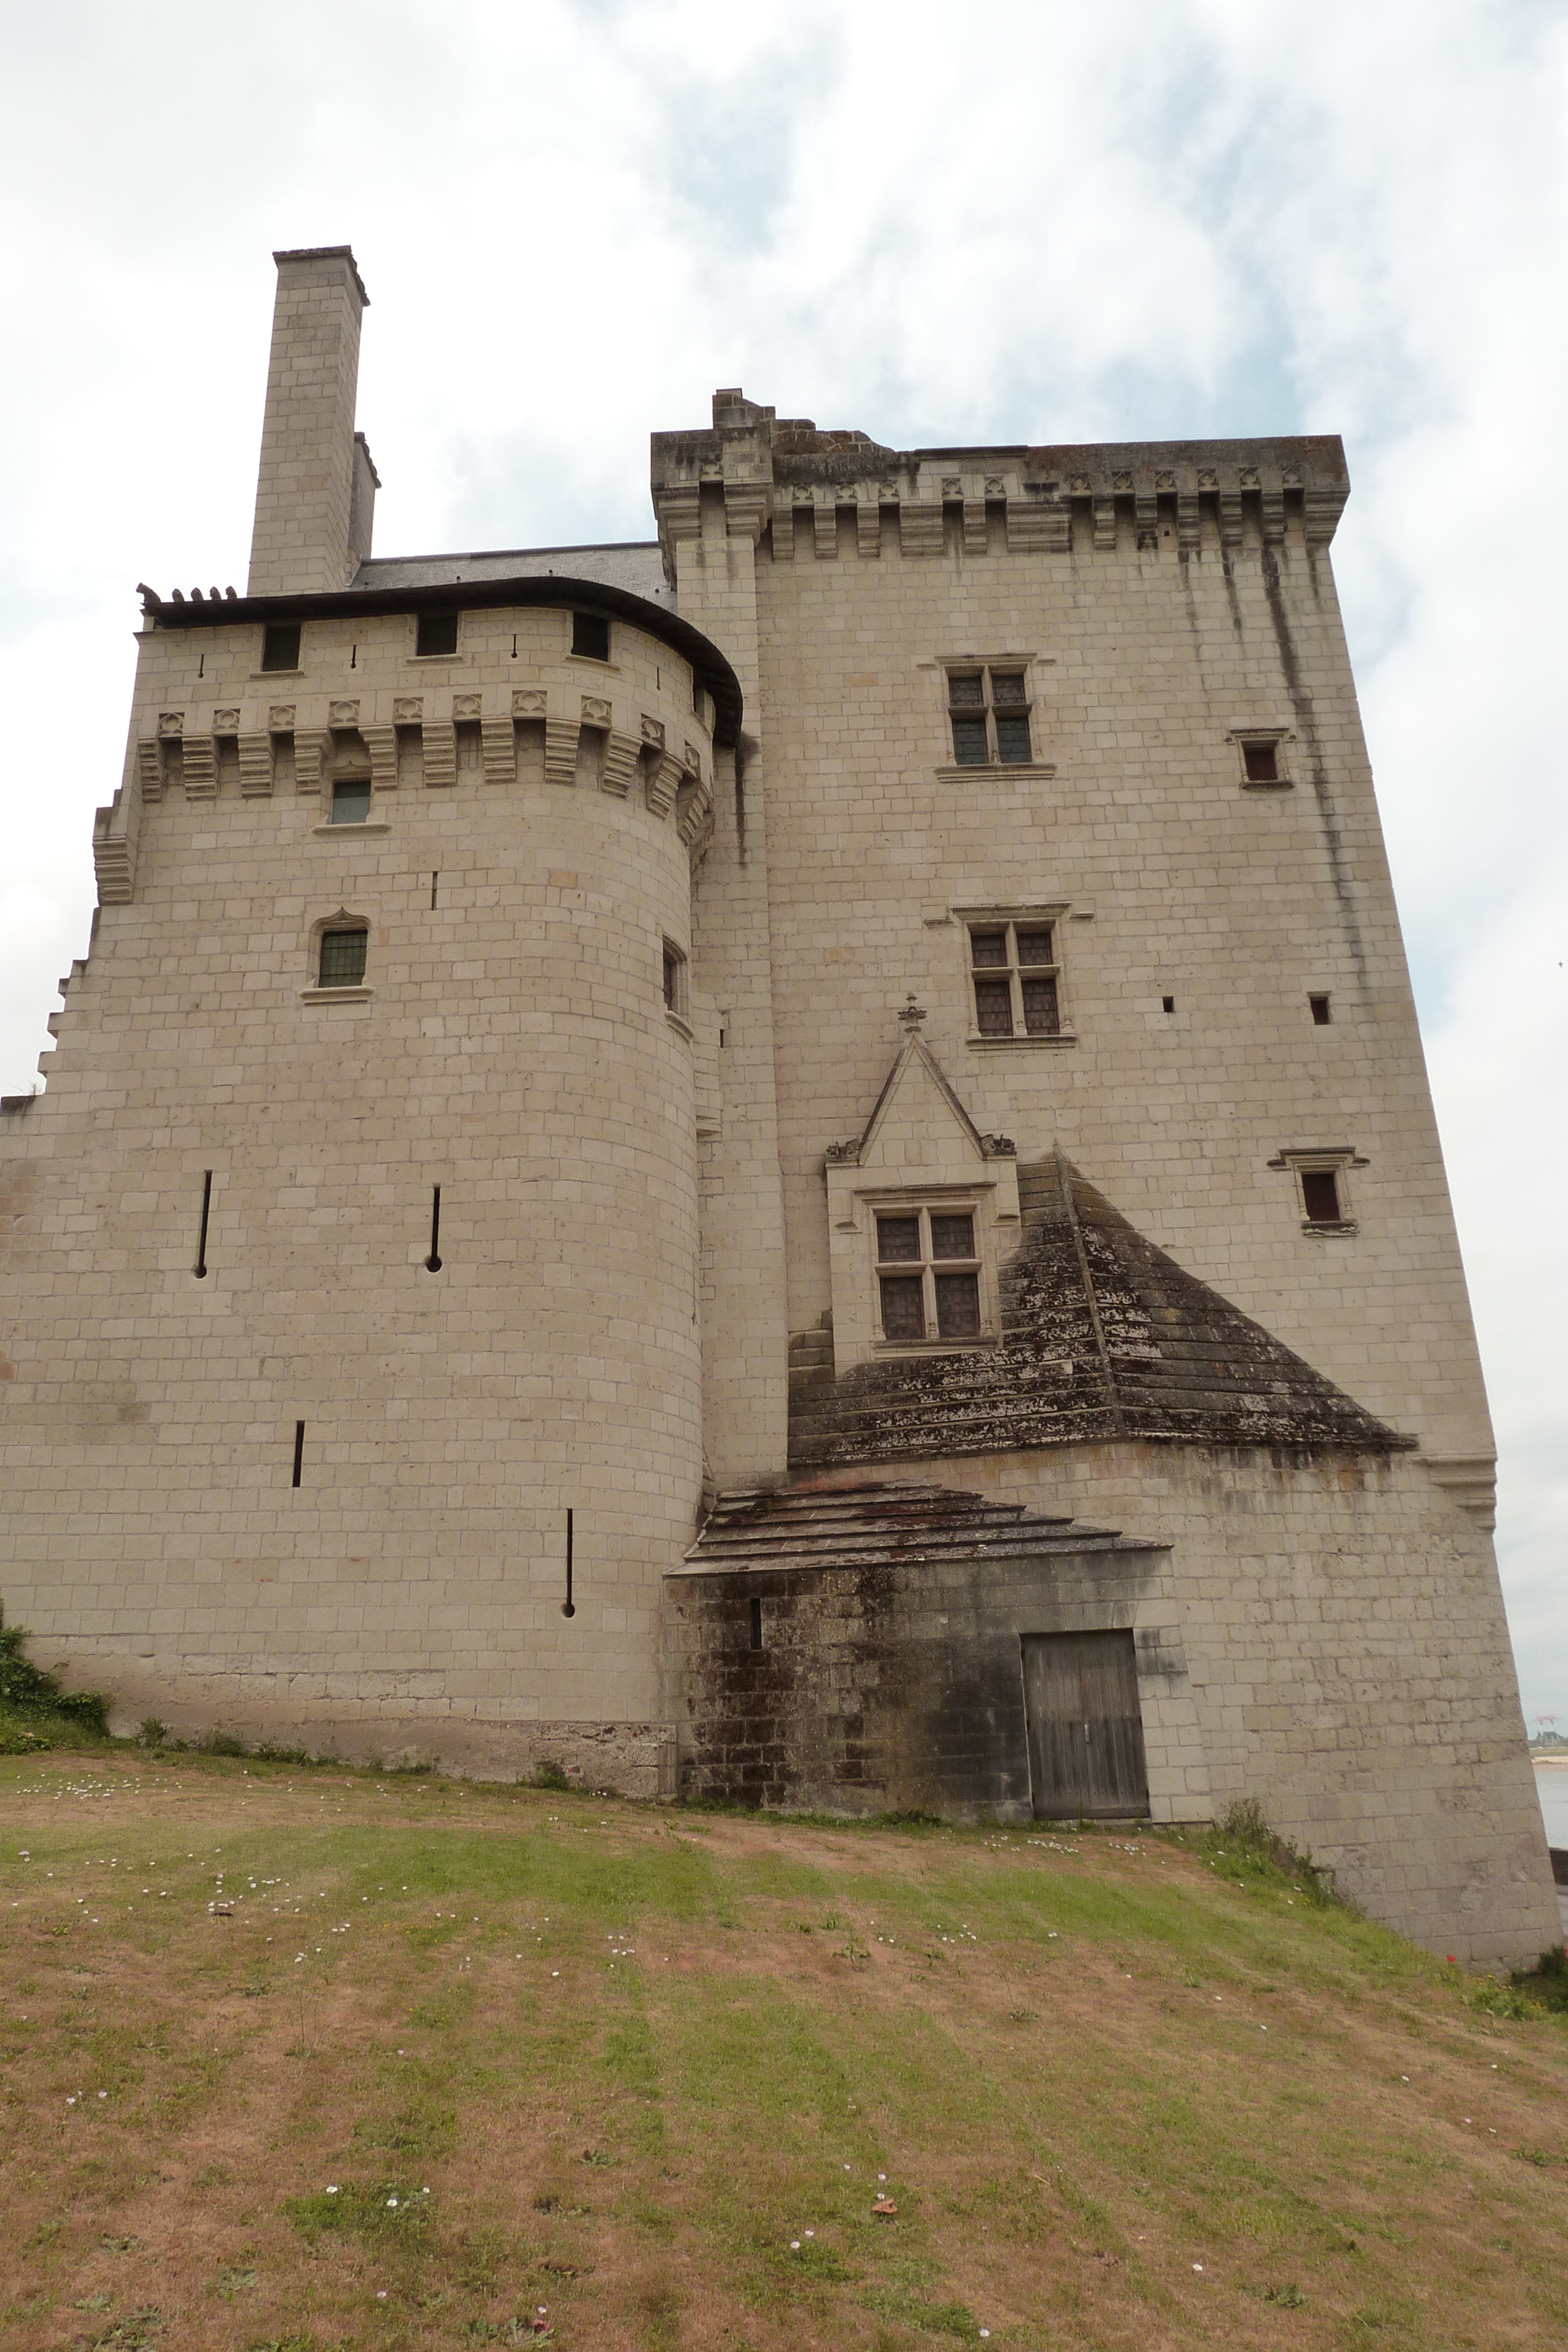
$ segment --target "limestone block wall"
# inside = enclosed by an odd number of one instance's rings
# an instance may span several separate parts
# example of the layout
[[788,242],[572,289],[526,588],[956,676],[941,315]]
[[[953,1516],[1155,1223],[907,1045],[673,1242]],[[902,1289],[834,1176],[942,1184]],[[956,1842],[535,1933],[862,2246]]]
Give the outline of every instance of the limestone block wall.
[[[823,1152],[858,1132],[895,1045],[894,1012],[911,992],[929,1009],[925,1036],[980,1129],[1014,1137],[1027,1159],[1058,1141],[1141,1229],[1429,1454],[1474,1461],[1492,1451],[1476,1346],[1322,520],[1312,493],[1063,499],[1032,539],[929,456],[902,509],[780,486],[757,570],[761,696],[768,713],[768,894],[791,1331],[807,1331],[831,1305]],[[993,1043],[977,1037],[967,962],[966,909],[1044,909],[1057,929],[1063,1034]],[[1030,683],[1032,762],[955,766],[946,665],[1022,667]],[[1305,1232],[1294,1155],[1341,1152],[1343,1229]],[[1282,782],[1252,785],[1239,738],[1274,740]]]
[[[1155,1818],[1210,1818],[1237,1798],[1256,1797],[1277,1829],[1325,1863],[1369,1913],[1437,1951],[1478,1963],[1532,1961],[1561,1930],[1490,1538],[1413,1457],[1092,1444],[929,1464],[923,1476],[1163,1548],[1057,1560],[940,1603],[948,1619],[925,1679],[963,1733],[945,1756],[939,1741],[899,1745],[901,1702],[923,1678],[890,1671],[862,1736],[866,1760],[852,1776],[826,1769],[832,1742],[822,1726],[841,1655],[860,1643],[859,1614],[805,1589],[779,1596],[778,1611],[796,1618],[798,1698],[755,1711],[782,1751],[758,1791],[768,1801],[810,1788],[812,1802],[1028,1811],[1017,1646],[1020,1633],[1130,1624],[1136,1633]],[[692,1734],[695,1722],[725,1719],[725,1675],[747,1663],[743,1580],[704,1579],[702,1604],[673,1629],[672,1689],[690,1770],[716,1784],[729,1768]],[[933,1601],[914,1578],[883,1601],[876,1654],[894,1663],[915,1644]],[[863,1482],[864,1473],[811,1479],[816,1493]]]
[[[45,1096],[0,1130],[10,1209],[0,1388],[0,1593],[77,1682],[101,1683],[141,1711],[379,1747],[407,1743],[492,1767],[620,1726],[622,1777],[658,1778],[660,1575],[691,1538],[702,1476],[692,1041],[664,999],[664,946],[690,952],[690,865],[711,792],[711,749],[685,660],[617,620],[608,663],[574,659],[567,611],[465,612],[456,656],[416,662],[412,614],[307,624],[298,674],[260,674],[258,626],[152,630],[145,636],[124,789],[141,814],[128,895],[100,908],[92,952],[72,975]],[[347,919],[369,929],[363,985],[318,987],[320,928]],[[370,772],[370,822],[328,824],[333,776]],[[573,1615],[565,1617],[567,1512],[573,1514]],[[438,1185],[440,1269],[427,1269]],[[195,1271],[208,1175],[205,1276]]]

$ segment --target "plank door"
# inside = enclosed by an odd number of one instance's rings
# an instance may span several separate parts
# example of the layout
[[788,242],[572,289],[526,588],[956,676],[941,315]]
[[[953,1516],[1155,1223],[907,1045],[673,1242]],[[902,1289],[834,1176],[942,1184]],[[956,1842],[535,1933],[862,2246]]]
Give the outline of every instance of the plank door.
[[1023,1673],[1034,1813],[1041,1818],[1148,1816],[1149,1809],[1145,1748],[1137,1687],[1134,1636],[1130,1630],[1023,1636]]

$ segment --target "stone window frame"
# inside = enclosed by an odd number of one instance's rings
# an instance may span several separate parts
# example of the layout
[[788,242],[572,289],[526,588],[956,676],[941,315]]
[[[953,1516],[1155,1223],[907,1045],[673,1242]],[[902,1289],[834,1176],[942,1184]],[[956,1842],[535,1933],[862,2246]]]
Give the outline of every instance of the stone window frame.
[[[1032,768],[1038,764],[1034,741],[1031,663],[1027,656],[946,657],[940,663],[952,766],[960,771]],[[959,728],[977,719],[984,732],[985,758],[967,757],[960,746]],[[1020,680],[1021,693],[1017,699],[998,700],[994,681],[998,677]],[[1004,749],[1003,729],[1022,724],[1024,752]],[[981,689],[977,699],[966,699],[955,695],[956,684],[977,679]]]
[[[1291,772],[1289,747],[1294,740],[1293,731],[1286,727],[1270,724],[1234,724],[1225,739],[1233,745],[1240,786],[1247,791],[1264,793],[1291,789],[1295,781]],[[1249,746],[1268,747],[1273,751],[1276,773],[1271,777],[1252,776],[1248,773],[1247,753]]]
[[357,983],[322,986],[319,978],[323,938],[329,932],[361,929],[366,937],[366,974],[370,970],[370,957],[375,943],[375,926],[369,916],[341,905],[336,910],[316,919],[310,925],[306,941],[308,982],[298,992],[303,1003],[355,1003],[371,1001],[375,990],[367,978]]
[[[1365,1168],[1371,1163],[1349,1146],[1283,1150],[1269,1164],[1271,1170],[1292,1173],[1301,1227],[1304,1234],[1316,1236],[1354,1235],[1361,1230],[1347,1181],[1348,1171]],[[1303,1178],[1313,1173],[1333,1173],[1339,1213],[1337,1220],[1311,1216]]]
[[690,1016],[690,965],[688,953],[666,934],[662,937],[663,1002],[667,1024],[689,1042],[694,1034]]
[[[865,1213],[866,1238],[874,1330],[872,1351],[878,1357],[969,1352],[997,1346],[1001,1335],[1000,1299],[993,1223],[985,1213],[994,1187],[984,1181],[958,1185],[934,1184],[911,1188],[875,1187],[857,1192],[857,1203]],[[927,1336],[921,1339],[889,1339],[883,1327],[881,1284],[883,1266],[914,1262],[880,1259],[879,1220],[885,1217],[920,1215],[924,1240],[928,1242],[931,1213],[968,1216],[973,1220],[974,1257],[948,1262],[952,1271],[976,1273],[979,1329],[975,1335],[944,1337],[936,1328],[934,1268],[942,1264],[927,1248],[919,1262]]]
[[[967,997],[968,1028],[965,1042],[972,1048],[1008,1051],[1070,1047],[1077,1044],[1077,1034],[1071,1024],[1064,955],[1064,928],[1071,910],[1070,902],[1056,900],[1046,903],[955,906],[949,910],[961,941],[963,987]],[[1005,928],[1009,933],[1008,977],[1011,985],[1012,1034],[1005,1036],[981,1033],[972,942],[973,932]],[[1016,934],[1019,930],[1051,930],[1054,961],[1051,965],[1026,968],[1054,978],[1058,1024],[1054,1031],[1030,1032],[1019,1025],[1023,1012],[1020,974],[1016,954]]]

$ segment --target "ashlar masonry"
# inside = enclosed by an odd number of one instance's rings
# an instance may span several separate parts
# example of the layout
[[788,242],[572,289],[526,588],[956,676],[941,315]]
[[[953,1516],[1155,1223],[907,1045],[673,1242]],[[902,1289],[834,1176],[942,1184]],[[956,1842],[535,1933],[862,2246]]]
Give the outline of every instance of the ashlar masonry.
[[1349,483],[1337,437],[898,451],[721,390],[703,429],[654,433],[648,542],[396,559],[371,552],[376,473],[354,412],[364,284],[347,247],[282,253],[246,593],[145,590],[124,776],[93,833],[100,902],[89,951],[65,981],[47,1088],[0,1118],[2,1596],[49,1659],[139,1717],[510,1775],[551,1759],[594,1786],[851,1809],[926,1805],[959,1817],[1201,1820],[1248,1795],[1381,1918],[1467,1959],[1530,1958],[1560,1930],[1491,1549],[1493,1440],[1330,559]]

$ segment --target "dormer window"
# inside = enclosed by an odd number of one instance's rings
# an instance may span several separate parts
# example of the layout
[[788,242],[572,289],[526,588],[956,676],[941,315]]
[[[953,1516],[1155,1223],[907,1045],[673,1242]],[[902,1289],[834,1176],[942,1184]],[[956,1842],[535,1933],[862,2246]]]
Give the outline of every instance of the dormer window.
[[947,676],[949,716],[955,761],[957,765],[1030,764],[1033,757],[1026,674],[1021,669],[986,667],[950,669]]

